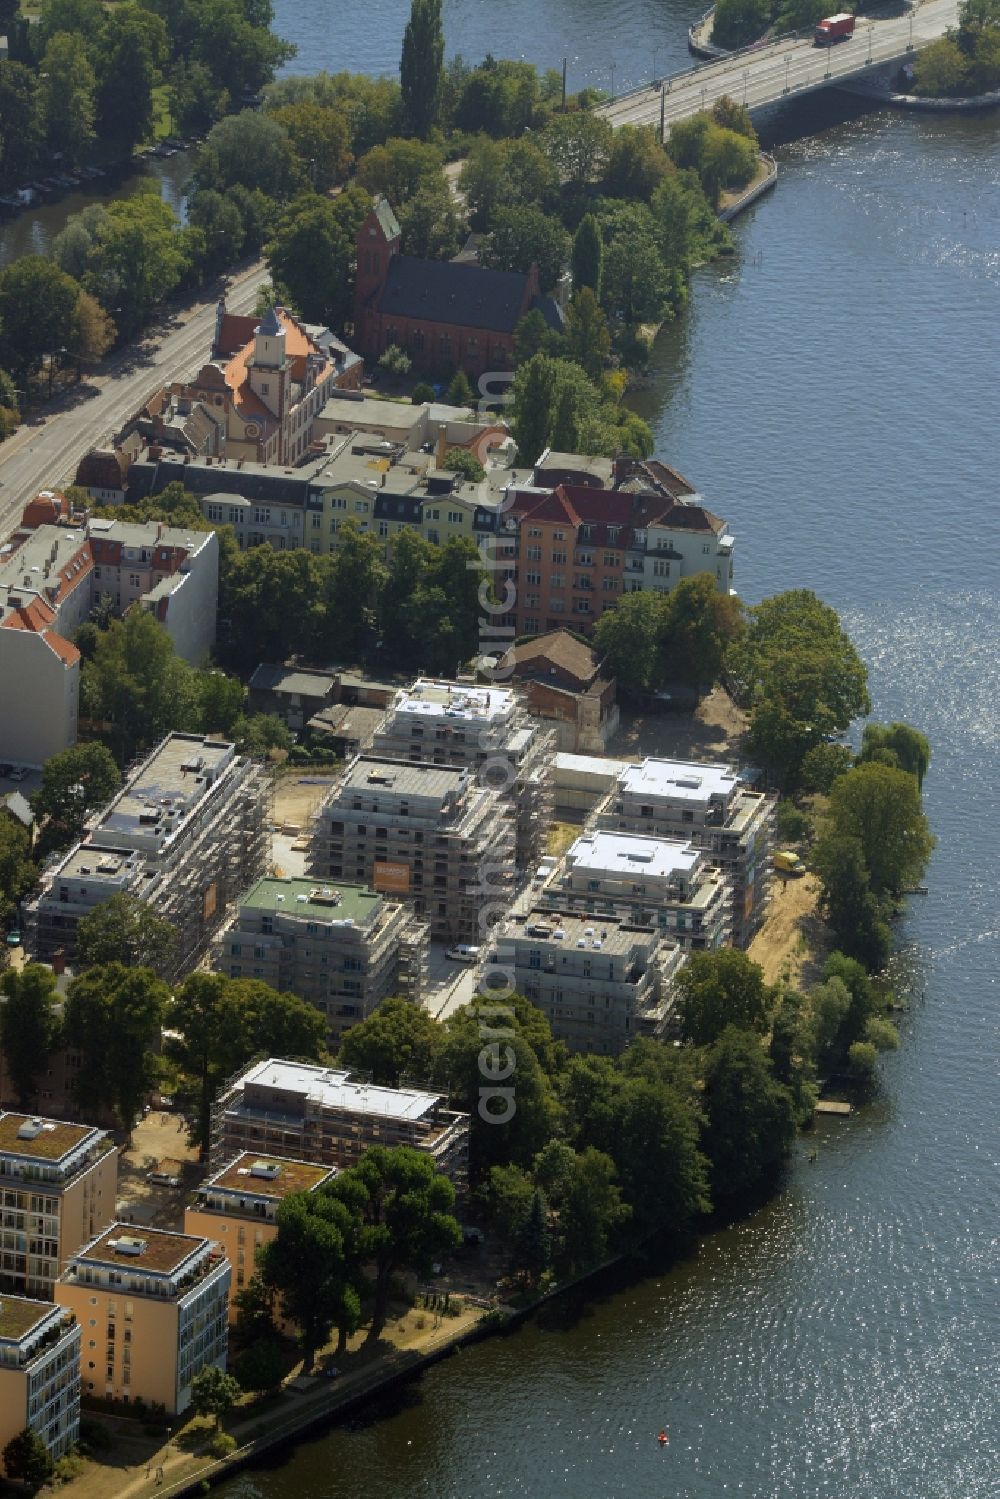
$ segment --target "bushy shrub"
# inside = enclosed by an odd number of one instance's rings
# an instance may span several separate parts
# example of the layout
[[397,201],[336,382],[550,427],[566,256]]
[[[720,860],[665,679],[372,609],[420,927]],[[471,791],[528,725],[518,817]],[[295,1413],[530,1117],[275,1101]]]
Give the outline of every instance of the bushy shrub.
[[212,1456],[218,1459],[222,1459],[232,1454],[236,1449],[237,1445],[236,1440],[229,1432],[217,1432],[212,1438],[208,1445],[208,1449]]

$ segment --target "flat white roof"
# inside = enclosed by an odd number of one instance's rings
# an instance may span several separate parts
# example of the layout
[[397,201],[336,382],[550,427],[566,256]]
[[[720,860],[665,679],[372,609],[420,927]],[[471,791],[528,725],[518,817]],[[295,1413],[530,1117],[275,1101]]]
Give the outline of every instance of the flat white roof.
[[703,856],[690,842],[607,831],[597,831],[578,838],[566,853],[566,868],[602,873],[662,877],[667,878],[674,874],[689,875]]
[[490,721],[507,718],[515,708],[515,697],[512,691],[490,687],[458,684],[427,679],[418,679],[411,688],[403,691],[396,705],[396,712],[424,717],[443,717],[481,721]]
[[572,772],[603,777],[609,786],[625,771],[629,768],[630,762],[624,760],[559,752],[553,757],[556,771]]
[[260,1063],[243,1076],[243,1083],[275,1087],[282,1090],[304,1094],[319,1106],[400,1119],[418,1119],[441,1101],[440,1095],[413,1089],[393,1089],[352,1081],[348,1071],[279,1059],[269,1059]]
[[619,778],[619,785],[622,791],[637,795],[648,795],[695,802],[705,802],[716,796],[727,800],[737,785],[736,767],[720,762],[687,762],[647,757],[641,764],[626,767]]

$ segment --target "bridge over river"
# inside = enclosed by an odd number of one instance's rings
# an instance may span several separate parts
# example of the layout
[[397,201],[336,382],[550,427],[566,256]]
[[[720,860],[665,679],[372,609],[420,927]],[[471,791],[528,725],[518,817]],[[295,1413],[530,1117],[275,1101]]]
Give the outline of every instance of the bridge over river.
[[948,28],[957,25],[958,0],[925,0],[898,18],[871,21],[860,15],[853,38],[825,47],[815,47],[811,38],[785,38],[768,45],[748,48],[663,79],[600,106],[600,111],[616,127],[626,124],[662,125],[665,135],[673,124],[711,106],[725,94],[754,111],[812,91],[864,77],[887,63],[907,57],[943,35]]

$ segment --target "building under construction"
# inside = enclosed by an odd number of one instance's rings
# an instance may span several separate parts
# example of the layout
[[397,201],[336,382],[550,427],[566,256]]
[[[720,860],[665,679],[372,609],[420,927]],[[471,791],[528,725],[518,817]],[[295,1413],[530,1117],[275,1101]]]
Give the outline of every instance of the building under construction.
[[169,735],[129,774],[125,786],[105,809],[91,817],[82,840],[43,873],[41,890],[26,906],[27,948],[34,958],[49,961],[60,952],[73,963],[78,922],[116,894],[128,893],[144,901],[174,927],[178,941],[164,977],[177,979],[196,965],[222,920],[227,907],[265,870],[269,849],[267,826],[271,787],[262,765],[237,753],[234,744],[178,733]]
[[530,716],[520,696],[510,688],[456,683],[421,678],[398,694],[373,742],[371,754],[385,758],[475,770],[478,782],[508,802],[514,810],[516,866],[522,871],[533,870],[544,854],[552,807],[550,777],[556,742],[553,731]]

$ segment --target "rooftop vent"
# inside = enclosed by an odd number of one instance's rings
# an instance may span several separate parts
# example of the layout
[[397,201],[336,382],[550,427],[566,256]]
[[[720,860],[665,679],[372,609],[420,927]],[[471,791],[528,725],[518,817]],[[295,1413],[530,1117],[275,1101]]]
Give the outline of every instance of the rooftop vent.
[[310,893],[310,900],[313,904],[333,907],[339,905],[342,899],[340,891],[329,887],[314,887]]
[[280,1175],[281,1167],[278,1162],[262,1159],[258,1159],[251,1164],[249,1174],[254,1177],[271,1180],[275,1179]]
[[17,1134],[18,1139],[31,1140],[36,1139],[41,1133],[54,1131],[55,1127],[54,1123],[46,1122],[38,1117],[32,1117],[24,1120],[18,1129]]
[[133,1236],[121,1236],[116,1240],[109,1240],[109,1247],[119,1254],[137,1257],[143,1254],[148,1247],[148,1240]]

